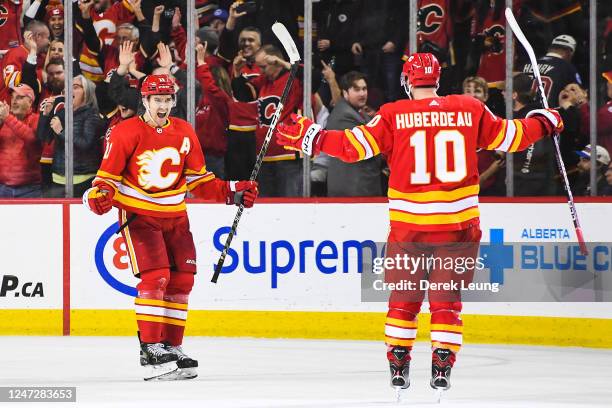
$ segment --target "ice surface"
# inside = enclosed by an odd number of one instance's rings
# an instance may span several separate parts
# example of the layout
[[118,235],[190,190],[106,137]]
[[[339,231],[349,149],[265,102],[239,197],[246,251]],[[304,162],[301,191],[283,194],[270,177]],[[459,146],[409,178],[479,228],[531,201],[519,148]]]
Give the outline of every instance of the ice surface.
[[[288,407],[292,408],[409,407],[438,407],[428,383],[430,368],[430,352],[428,343],[416,343],[411,370],[411,386],[400,405],[395,400],[395,393],[388,385],[389,377],[384,345],[380,342],[360,341],[287,340],[187,337],[184,345],[187,352],[200,362],[199,377],[195,380],[179,382],[144,382],[141,378],[136,337],[0,337],[0,344],[3,356],[0,360],[0,386],[77,386],[77,403],[45,404],[54,407],[66,406],[167,408],[202,407]],[[543,407],[612,406],[612,350],[467,344],[461,352],[452,374],[452,388],[444,394],[441,406],[454,407]],[[38,408],[43,404],[30,404]]]

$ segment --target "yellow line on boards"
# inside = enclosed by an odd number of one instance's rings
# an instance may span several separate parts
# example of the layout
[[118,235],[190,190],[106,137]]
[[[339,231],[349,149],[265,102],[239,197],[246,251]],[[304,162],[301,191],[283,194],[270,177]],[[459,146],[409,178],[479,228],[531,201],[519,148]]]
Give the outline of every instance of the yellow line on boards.
[[[227,311],[212,311],[190,310],[188,314],[186,336],[248,337],[365,340],[383,341],[385,314],[368,312]],[[612,348],[612,319],[552,317],[484,315],[462,315],[464,326],[463,343],[484,343],[596,347],[601,348]],[[135,312],[131,310],[71,310],[71,335],[88,336],[128,336],[135,335],[137,330]],[[0,310],[0,335],[62,335],[62,310]],[[429,315],[423,312],[419,317],[418,340],[429,341]]]

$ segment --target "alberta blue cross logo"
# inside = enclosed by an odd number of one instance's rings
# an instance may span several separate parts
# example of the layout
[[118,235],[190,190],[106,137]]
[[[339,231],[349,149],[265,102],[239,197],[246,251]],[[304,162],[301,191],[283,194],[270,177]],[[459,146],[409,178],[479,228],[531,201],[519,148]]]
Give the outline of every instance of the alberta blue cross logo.
[[490,244],[480,244],[480,255],[484,260],[484,266],[490,270],[490,282],[493,283],[504,284],[504,269],[512,269],[514,266],[514,249],[512,245],[504,244],[504,229],[490,229]]

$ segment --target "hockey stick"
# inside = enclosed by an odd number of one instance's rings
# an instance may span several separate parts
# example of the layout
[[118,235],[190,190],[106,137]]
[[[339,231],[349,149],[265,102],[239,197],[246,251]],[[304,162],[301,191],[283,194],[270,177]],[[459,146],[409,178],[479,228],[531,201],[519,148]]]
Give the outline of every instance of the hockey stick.
[[[580,249],[583,255],[588,255],[588,250],[583,235],[573,197],[570,187],[565,167],[561,155],[559,141],[559,134],[553,133],[553,141],[555,148],[555,154],[558,167],[563,180],[564,188],[566,192],[569,207]],[[549,107],[540,74],[535,54],[531,46],[517,22],[510,8],[506,8],[505,13],[506,18],[512,31],[527,53],[531,64],[543,107],[547,109]]]
[[[252,181],[256,180],[258,174],[272,137],[276,127],[299,67],[300,55],[294,42],[284,25],[278,22],[272,25],[272,30],[284,47],[290,59],[291,67],[290,74],[284,87],[280,101],[273,116],[262,146],[251,174],[250,179]],[[223,266],[226,257],[233,238],[235,234],[245,206],[241,203],[238,209],[224,247],[217,264],[216,263],[214,274],[210,282],[216,283]]]

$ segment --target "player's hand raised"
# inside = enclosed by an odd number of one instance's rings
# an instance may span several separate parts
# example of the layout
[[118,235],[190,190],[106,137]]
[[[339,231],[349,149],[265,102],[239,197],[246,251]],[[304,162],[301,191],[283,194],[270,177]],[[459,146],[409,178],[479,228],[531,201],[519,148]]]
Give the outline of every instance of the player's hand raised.
[[553,109],[536,109],[527,113],[526,117],[530,118],[538,119],[548,130],[548,135],[558,134],[562,132],[564,128],[564,124],[562,119],[558,111]]
[[255,181],[227,181],[228,191],[226,202],[228,205],[233,204],[238,205],[243,204],[245,208],[252,208],[258,195],[258,183]]
[[114,196],[114,190],[107,186],[107,188],[103,185],[95,186],[85,191],[83,198],[83,202],[87,208],[96,214],[101,215],[106,213],[111,210],[112,206],[112,200]]
[[320,151],[319,146],[325,131],[321,131],[321,126],[306,117],[294,114],[291,114],[289,120],[283,123],[279,124],[276,130],[277,139],[277,143],[288,150],[302,151],[309,155],[317,154]]

